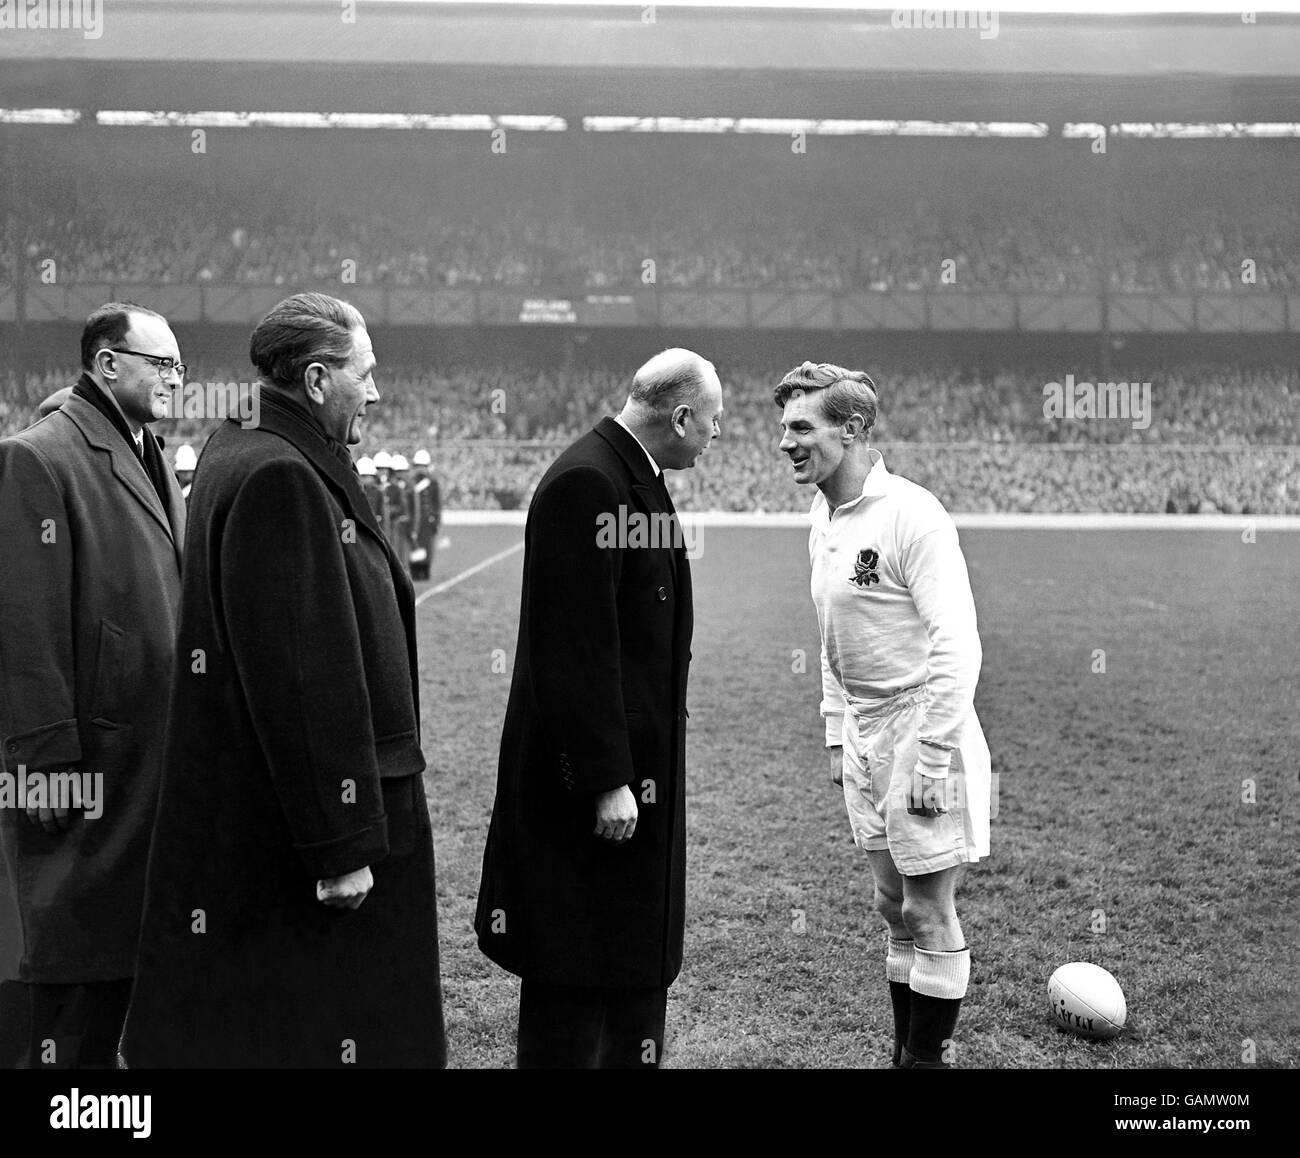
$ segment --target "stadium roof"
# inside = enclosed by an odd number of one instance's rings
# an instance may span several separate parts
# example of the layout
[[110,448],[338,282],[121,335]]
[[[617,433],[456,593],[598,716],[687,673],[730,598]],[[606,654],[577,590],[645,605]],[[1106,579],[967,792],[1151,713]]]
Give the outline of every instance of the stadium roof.
[[94,39],[74,29],[0,32],[0,107],[57,107],[177,110],[203,109],[590,115],[805,117],[1061,121],[1300,121],[1300,18],[1261,12],[1251,25],[1238,14],[1117,18],[1000,13],[995,37],[975,28],[897,29],[889,11],[660,8],[653,23],[643,23],[639,4],[624,8],[425,5],[359,0],[355,24],[341,20],[340,6],[304,0],[272,0],[254,5],[223,0],[116,0],[103,6],[104,34]]

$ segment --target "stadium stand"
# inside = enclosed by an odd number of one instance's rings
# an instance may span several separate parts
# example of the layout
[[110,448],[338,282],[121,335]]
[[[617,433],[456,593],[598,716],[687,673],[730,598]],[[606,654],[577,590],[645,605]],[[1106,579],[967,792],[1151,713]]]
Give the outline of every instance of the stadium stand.
[[[949,508],[960,511],[1300,513],[1300,372],[1288,366],[1235,366],[1190,362],[1143,368],[1151,383],[1150,424],[1138,429],[1130,418],[1044,419],[1043,385],[1062,377],[1059,366],[1020,366],[983,370],[936,358],[928,365],[872,366],[882,393],[875,442],[887,451],[891,467],[934,490]],[[449,508],[480,508],[521,506],[549,458],[569,440],[621,405],[626,391],[625,371],[604,364],[552,370],[491,360],[430,368],[412,365],[387,368],[380,374],[381,403],[368,412],[358,452],[432,450]],[[793,485],[778,451],[779,414],[772,402],[773,371],[719,364],[727,395],[724,438],[693,471],[675,477],[674,486],[691,509],[788,511],[802,509],[809,497]],[[0,432],[18,429],[34,420],[39,401],[75,376],[70,369],[0,379]],[[202,445],[214,422],[179,418],[157,424],[170,446]],[[190,384],[238,382],[242,375],[229,365],[194,370]],[[1089,372],[1085,365],[1073,371],[1081,382]]]
[[[1292,194],[1300,180],[1300,161],[1292,150],[1265,142],[1147,142],[1108,159],[1105,174],[1087,150],[1057,142],[855,140],[819,144],[816,157],[772,159],[782,140],[677,141],[669,161],[660,142],[613,140],[584,145],[594,181],[574,181],[565,152],[526,142],[508,161],[453,142],[426,157],[358,132],[325,144],[316,135],[249,134],[235,158],[164,168],[144,188],[132,183],[122,139],[110,132],[76,150],[47,140],[22,140],[15,163],[51,173],[51,182],[10,206],[4,220],[4,246],[30,274],[52,260],[62,281],[295,285],[340,282],[343,261],[356,263],[351,284],[396,286],[565,286],[588,289],[635,288],[653,260],[655,283],[674,288],[922,290],[947,285],[994,291],[1226,291],[1242,285],[1242,261],[1253,261],[1252,286],[1273,291],[1300,290],[1300,207]],[[101,177],[90,187],[74,177],[86,165]],[[314,176],[327,163],[335,179],[323,188]]]

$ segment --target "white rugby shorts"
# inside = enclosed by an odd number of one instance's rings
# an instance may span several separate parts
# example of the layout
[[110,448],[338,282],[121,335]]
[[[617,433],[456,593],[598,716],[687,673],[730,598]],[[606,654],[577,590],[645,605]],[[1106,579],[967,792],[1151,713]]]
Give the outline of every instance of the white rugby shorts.
[[843,786],[846,808],[856,845],[868,851],[889,850],[899,872],[907,876],[920,875],[975,861],[989,855],[992,782],[989,750],[973,708],[959,735],[945,787],[947,813],[931,818],[908,814],[908,794],[918,759],[919,733],[928,696],[923,685],[875,701],[848,697],[843,723]]

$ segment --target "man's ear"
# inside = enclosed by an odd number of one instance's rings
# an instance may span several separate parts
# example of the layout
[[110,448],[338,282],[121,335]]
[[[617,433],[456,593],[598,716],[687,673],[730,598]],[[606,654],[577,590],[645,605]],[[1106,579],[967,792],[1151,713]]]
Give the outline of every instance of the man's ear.
[[[92,363],[93,366],[97,366],[105,379],[111,381],[117,379],[116,362],[116,355],[108,347],[101,347],[94,356]],[[113,369],[111,372],[105,368],[104,364],[101,360],[103,355],[108,355],[109,362],[113,363]]]
[[691,412],[691,407],[683,403],[675,407],[672,413],[671,422],[672,428],[680,435],[685,435],[685,425],[687,418]]
[[855,441],[865,428],[865,419],[860,415],[853,413],[844,425],[843,429],[845,433],[845,441],[850,442]]
[[312,362],[304,372],[304,385],[306,394],[309,400],[319,405],[324,403],[326,394],[325,385],[328,379],[328,369],[322,363]]

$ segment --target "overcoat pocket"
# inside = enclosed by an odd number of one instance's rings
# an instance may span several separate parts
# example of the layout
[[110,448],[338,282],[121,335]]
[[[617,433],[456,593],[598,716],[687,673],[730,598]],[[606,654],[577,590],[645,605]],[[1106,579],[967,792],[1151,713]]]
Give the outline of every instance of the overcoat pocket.
[[101,619],[95,665],[95,672],[90,710],[90,719],[118,723],[119,697],[123,682],[126,643],[124,630],[107,619]]

